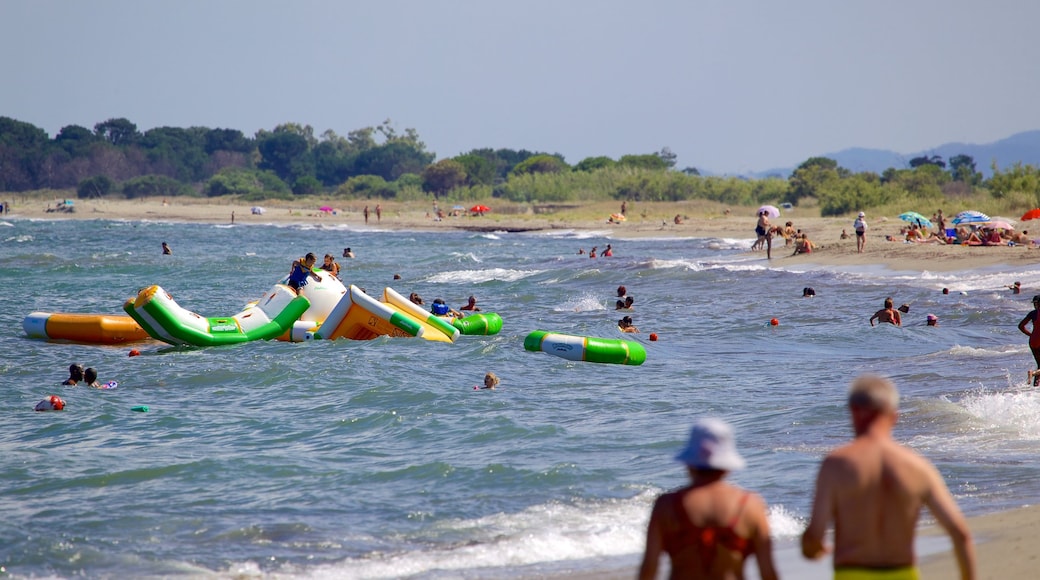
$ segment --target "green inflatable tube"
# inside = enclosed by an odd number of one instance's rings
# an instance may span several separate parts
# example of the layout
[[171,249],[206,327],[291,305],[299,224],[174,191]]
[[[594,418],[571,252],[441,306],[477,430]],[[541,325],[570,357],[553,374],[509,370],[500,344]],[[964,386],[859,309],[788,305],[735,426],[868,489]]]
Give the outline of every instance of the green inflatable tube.
[[452,325],[459,330],[462,335],[493,335],[500,332],[502,327],[502,319],[497,313],[478,313],[461,318],[457,318],[452,321]]
[[524,339],[524,349],[533,352],[543,352],[569,360],[578,361],[630,365],[634,366],[641,365],[646,359],[646,351],[642,344],[627,340],[576,336],[535,330]]

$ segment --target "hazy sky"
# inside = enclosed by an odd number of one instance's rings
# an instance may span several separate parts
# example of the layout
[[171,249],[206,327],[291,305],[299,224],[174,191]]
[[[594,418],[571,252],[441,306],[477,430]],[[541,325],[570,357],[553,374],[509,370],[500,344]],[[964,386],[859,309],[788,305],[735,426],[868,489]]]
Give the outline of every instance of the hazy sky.
[[1023,0],[764,0],[760,2],[680,0],[354,1],[184,0],[0,0],[0,114],[40,126],[52,135],[65,125],[92,126],[113,117],[127,117],[142,131],[159,126],[233,128],[250,135],[285,122],[310,124],[318,135],[329,129],[341,134],[391,118],[398,131],[413,126],[439,159],[482,147],[525,149],[561,153],[571,164],[590,156],[656,152],[667,145],[678,155],[678,166],[737,173],[797,164],[808,157],[859,145],[910,153],[951,141],[985,143],[1040,126],[1040,3]]

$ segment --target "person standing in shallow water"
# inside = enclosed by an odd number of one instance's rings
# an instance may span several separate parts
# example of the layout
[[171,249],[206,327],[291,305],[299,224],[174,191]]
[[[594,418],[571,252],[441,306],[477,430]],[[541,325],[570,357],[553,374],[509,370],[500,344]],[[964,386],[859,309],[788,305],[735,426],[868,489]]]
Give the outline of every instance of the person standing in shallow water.
[[[928,460],[893,440],[892,434],[898,415],[899,393],[891,382],[881,377],[867,375],[856,378],[850,389],[847,402],[855,435],[854,441],[830,452],[822,462],[817,478],[810,520],[801,540],[802,554],[809,559],[819,559],[829,553],[833,554],[834,579],[841,580],[880,578],[896,580],[919,578],[915,565],[914,538],[921,509],[925,506],[950,537],[961,579],[974,579],[976,571],[975,551],[968,525],[938,471]],[[833,520],[835,530],[833,547],[824,543],[827,529]]]
[[754,555],[762,580],[774,580],[778,577],[772,557],[772,546],[765,502],[758,495],[729,484],[723,480],[729,472],[743,468],[746,464],[737,451],[732,431],[728,424],[718,419],[703,419],[694,423],[687,446],[675,459],[685,464],[691,482],[688,486],[662,495],[655,501],[648,525],[645,550],[638,576],[639,580],[650,580],[656,577],[660,558],[663,552],[671,558],[671,578],[743,578],[744,564],[749,556]]
[[901,326],[901,317],[900,312],[893,307],[894,303],[892,298],[890,297],[885,299],[883,306],[884,308],[876,312],[870,319],[870,325],[875,327],[875,321],[882,323],[889,323],[897,326]]
[[1028,376],[1034,387],[1040,385],[1040,324],[1038,324],[1038,309],[1040,309],[1040,295],[1037,295],[1032,298],[1032,303],[1033,309],[1018,323],[1018,329],[1029,337],[1028,344],[1034,358],[1036,365],[1036,370],[1029,371]]

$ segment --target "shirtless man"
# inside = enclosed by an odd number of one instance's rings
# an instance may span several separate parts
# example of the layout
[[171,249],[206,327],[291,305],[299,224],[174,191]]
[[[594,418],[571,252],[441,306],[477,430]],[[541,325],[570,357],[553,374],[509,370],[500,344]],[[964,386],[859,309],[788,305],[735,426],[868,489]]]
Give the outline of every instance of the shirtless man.
[[876,312],[870,319],[870,324],[873,328],[875,320],[882,323],[889,323],[897,326],[901,326],[901,316],[898,310],[893,309],[893,299],[890,297],[884,301],[884,308]]
[[771,232],[771,226],[768,217],[767,212],[763,210],[759,214],[755,231],[758,237],[757,241],[752,245],[752,250],[759,249],[765,244],[767,251],[767,259],[771,259],[771,243],[772,239]]
[[[819,471],[810,521],[801,541],[803,555],[812,560],[833,552],[834,580],[881,578],[896,580],[917,578],[913,545],[917,522],[922,506],[926,506],[950,537],[962,580],[975,578],[975,551],[967,524],[937,469],[926,459],[891,439],[891,432],[897,420],[898,392],[888,379],[868,375],[857,378],[850,389],[848,403],[855,435],[852,442],[831,452],[824,460]],[[834,546],[824,545],[825,531],[833,520],[835,528]]]

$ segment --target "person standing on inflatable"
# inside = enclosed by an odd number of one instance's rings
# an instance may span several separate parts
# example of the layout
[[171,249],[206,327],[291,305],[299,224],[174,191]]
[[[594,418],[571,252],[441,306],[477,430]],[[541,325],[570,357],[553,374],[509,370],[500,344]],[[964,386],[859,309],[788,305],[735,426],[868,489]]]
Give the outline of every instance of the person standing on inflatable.
[[312,253],[307,253],[305,257],[293,261],[291,268],[287,285],[291,288],[299,295],[300,291],[308,282],[308,277],[311,277],[318,281],[321,281],[320,276],[313,271],[313,267],[316,262],[316,256]]
[[854,222],[854,228],[856,233],[857,249],[857,253],[862,253],[865,246],[865,233],[868,227],[865,218],[865,213],[860,211],[857,218]]
[[[1040,385],[1040,325],[1037,320],[1038,316],[1038,308],[1040,308],[1040,295],[1037,295],[1032,298],[1033,309],[1022,319],[1018,325],[1018,329],[1029,337],[1028,343],[1038,369],[1029,372],[1028,376],[1034,386]],[[1026,328],[1031,325],[1031,329]]]

